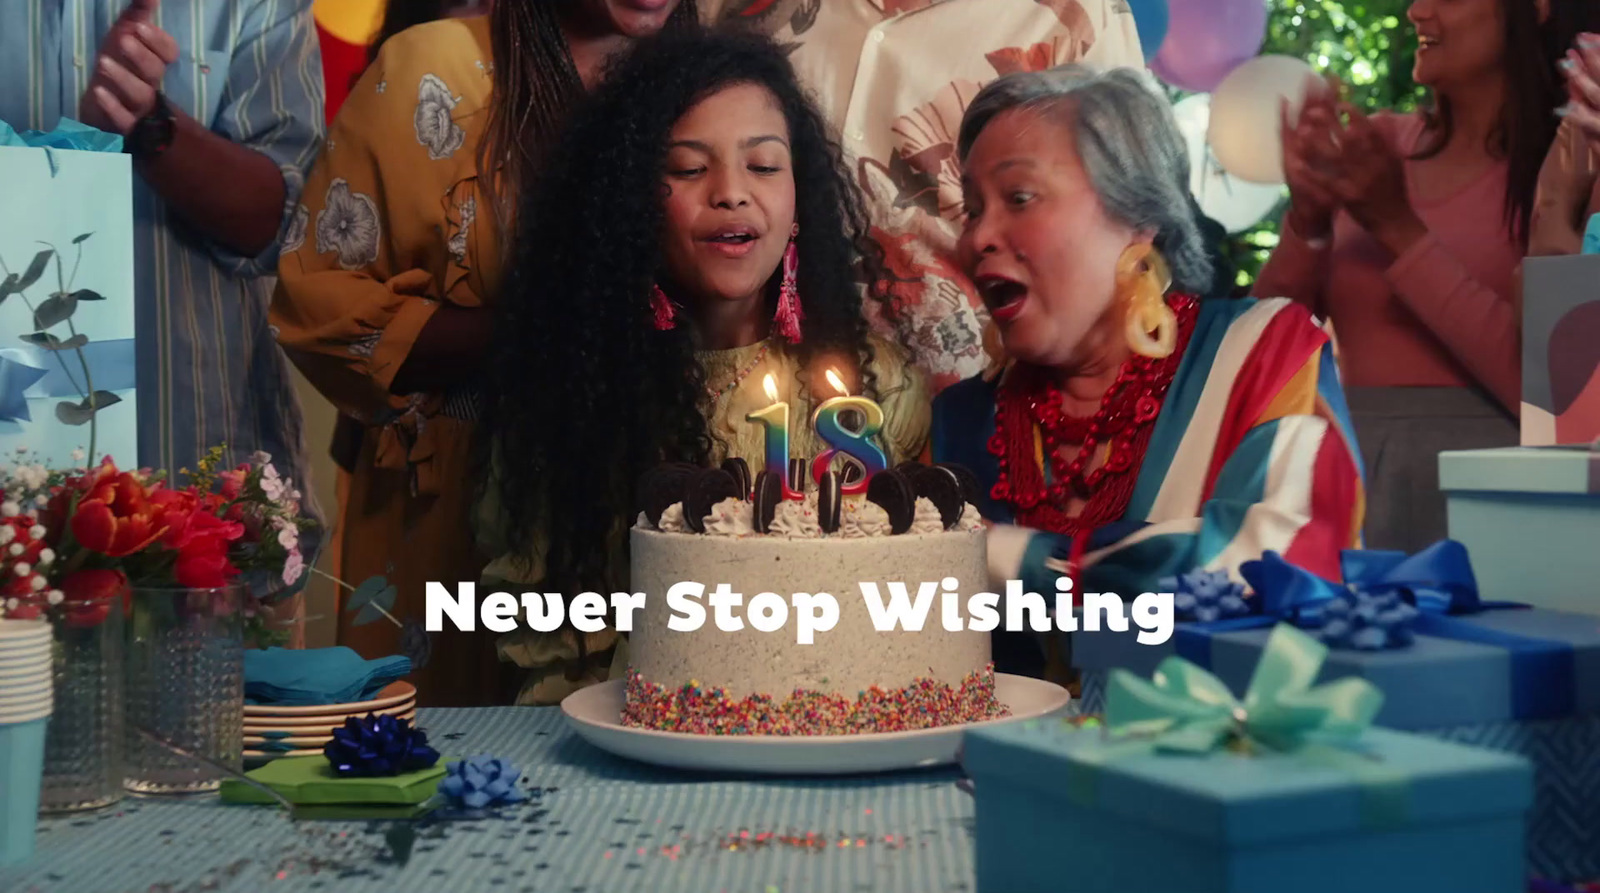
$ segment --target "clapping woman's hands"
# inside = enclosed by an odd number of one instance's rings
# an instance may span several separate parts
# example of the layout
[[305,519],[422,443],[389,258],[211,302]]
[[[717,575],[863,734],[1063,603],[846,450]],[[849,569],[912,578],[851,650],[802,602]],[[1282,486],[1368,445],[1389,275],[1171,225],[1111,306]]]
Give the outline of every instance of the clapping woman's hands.
[[1577,47],[1569,50],[1560,64],[1565,75],[1569,100],[1563,111],[1585,134],[1592,149],[1600,153],[1600,38],[1592,34],[1582,34],[1579,38]]
[[1339,154],[1333,135],[1337,126],[1335,90],[1324,90],[1315,85],[1308,85],[1305,101],[1299,113],[1291,120],[1287,98],[1280,103],[1280,131],[1285,179],[1290,195],[1290,206],[1287,212],[1290,227],[1303,238],[1320,239],[1328,236],[1338,204],[1333,185]]

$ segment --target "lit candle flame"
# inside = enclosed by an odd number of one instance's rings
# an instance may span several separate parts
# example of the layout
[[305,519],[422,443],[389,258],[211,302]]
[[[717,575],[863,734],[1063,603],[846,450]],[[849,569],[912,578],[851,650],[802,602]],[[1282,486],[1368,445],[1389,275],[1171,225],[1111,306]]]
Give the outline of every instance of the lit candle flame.
[[767,373],[764,378],[763,382],[764,390],[771,401],[775,402],[779,399],[774,377],[771,373]]
[[825,371],[826,377],[832,386],[836,389],[843,395],[848,396],[849,391],[834,370],[830,368]]

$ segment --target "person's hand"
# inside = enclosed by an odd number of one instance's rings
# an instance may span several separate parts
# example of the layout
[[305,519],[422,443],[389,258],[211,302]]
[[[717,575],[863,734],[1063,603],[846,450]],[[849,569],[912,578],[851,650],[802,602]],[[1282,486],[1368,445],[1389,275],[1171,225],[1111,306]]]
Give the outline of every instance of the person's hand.
[[1338,156],[1333,134],[1337,125],[1335,110],[1336,84],[1324,89],[1320,82],[1307,85],[1306,98],[1299,113],[1291,122],[1288,99],[1280,101],[1280,133],[1285,179],[1290,195],[1290,205],[1287,215],[1290,227],[1300,236],[1310,239],[1324,238],[1330,233],[1337,200],[1332,190],[1330,175]]
[[162,79],[168,66],[178,59],[178,47],[173,37],[150,22],[158,0],[134,0],[108,32],[100,47],[91,81],[80,102],[79,117],[82,122],[102,130],[127,136],[138,121],[153,112]]
[[1329,181],[1336,199],[1366,231],[1398,254],[1427,231],[1410,202],[1403,159],[1365,115],[1352,104],[1341,102],[1338,108],[1347,121],[1338,135],[1339,158],[1338,175]]
[[1600,153],[1600,36],[1584,34],[1579,37],[1577,46],[1569,50],[1560,64],[1565,76],[1569,102],[1563,111],[1585,134],[1591,149]]

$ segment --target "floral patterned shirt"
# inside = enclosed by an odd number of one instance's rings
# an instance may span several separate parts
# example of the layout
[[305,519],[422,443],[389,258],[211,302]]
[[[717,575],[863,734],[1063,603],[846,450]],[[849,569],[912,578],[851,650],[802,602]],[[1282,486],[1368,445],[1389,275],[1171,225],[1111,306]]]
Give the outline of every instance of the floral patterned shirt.
[[376,467],[409,473],[414,493],[427,494],[455,482],[455,470],[441,467],[443,454],[455,455],[475,413],[455,394],[392,395],[389,386],[426,322],[443,301],[471,307],[482,306],[499,268],[497,239],[480,218],[476,147],[487,116],[492,67],[487,17],[442,20],[412,28],[391,39],[352,90],[332,128],[323,154],[309,175],[290,238],[284,243],[271,315],[280,342],[311,383],[343,413],[377,430]]
[[701,0],[702,15],[715,22],[756,27],[790,46],[794,65],[838,131],[870,204],[877,240],[885,252],[892,295],[910,316],[915,355],[935,390],[980,372],[987,362],[982,338],[989,319],[969,280],[955,267],[955,244],[963,211],[955,142],[965,107],[985,83],[1012,71],[1039,70],[1080,60],[1102,67],[1145,67],[1133,17],[1125,0]]

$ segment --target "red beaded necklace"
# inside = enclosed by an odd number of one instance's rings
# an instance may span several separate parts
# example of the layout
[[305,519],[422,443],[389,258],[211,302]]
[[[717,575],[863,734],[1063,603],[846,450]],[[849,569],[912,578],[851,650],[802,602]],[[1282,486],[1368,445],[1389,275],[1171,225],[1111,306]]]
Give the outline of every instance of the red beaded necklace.
[[[1178,318],[1175,350],[1160,360],[1136,355],[1125,362],[1093,417],[1068,416],[1062,409],[1062,393],[1044,369],[1016,366],[999,388],[996,400],[996,426],[987,448],[998,459],[999,477],[990,494],[1013,507],[1019,524],[1072,536],[1120,518],[1126,510],[1156,418],[1182,358],[1197,315],[1198,303],[1191,295],[1168,295],[1167,302]],[[1103,466],[1086,472],[1101,444],[1109,446],[1109,454]],[[1073,498],[1087,500],[1078,516],[1068,515],[1063,508]],[[1047,484],[1040,460],[1040,441],[1053,478]],[[1075,456],[1069,459],[1059,447],[1080,443]]]

